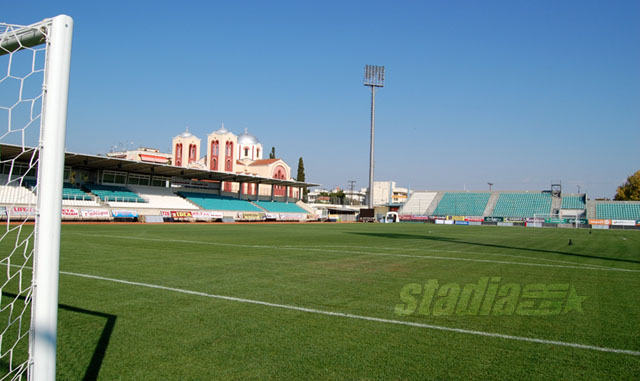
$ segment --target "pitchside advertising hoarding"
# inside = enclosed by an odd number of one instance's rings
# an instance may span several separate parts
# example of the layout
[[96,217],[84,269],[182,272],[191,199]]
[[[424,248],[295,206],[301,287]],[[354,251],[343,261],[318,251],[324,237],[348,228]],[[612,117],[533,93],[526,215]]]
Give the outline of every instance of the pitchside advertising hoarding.
[[236,213],[236,219],[242,220],[255,221],[263,220],[265,217],[265,213],[251,212],[238,212],[240,213]]
[[192,211],[192,216],[197,219],[222,219],[223,217],[223,213],[221,212],[209,211]]
[[203,211],[195,210],[193,211],[161,211],[161,215],[162,217],[178,219],[202,219],[206,220],[217,219],[222,219],[224,216],[222,212],[210,211]]
[[306,216],[307,215],[299,214],[279,214],[279,219],[282,221],[300,221],[305,220]]
[[611,225],[618,226],[635,226],[636,224],[636,220],[612,220],[611,223]]
[[88,219],[95,219],[93,218],[102,219],[106,219],[110,218],[110,214],[108,210],[104,209],[82,209],[81,212],[82,217]]
[[[105,209],[88,209],[66,208],[61,208],[61,219],[80,219],[78,218],[86,219],[105,219],[110,217],[110,212]],[[11,217],[36,217],[36,210],[32,207],[0,207],[0,215],[8,215]]]
[[36,213],[36,212],[35,208],[31,207],[7,207],[6,209],[6,213],[11,217],[35,217]]
[[61,210],[62,218],[79,218],[81,215],[79,210],[74,208],[62,208]]
[[[436,224],[457,225],[480,225],[485,220],[481,217],[477,217],[455,216],[447,216],[445,217],[431,217]],[[412,220],[421,220],[425,221],[430,218],[426,217],[420,218],[415,218]]]
[[399,219],[402,221],[421,221],[425,222],[429,220],[430,220],[429,216],[425,216],[421,215],[420,216],[414,215],[399,215]]
[[591,225],[595,225],[595,226],[599,225],[616,226],[640,226],[640,220],[625,220],[605,219],[589,219],[588,222]]
[[172,218],[176,219],[191,218],[193,217],[191,211],[171,211],[170,213]]
[[607,219],[589,219],[589,224],[592,225],[611,225],[611,220]]
[[113,209],[112,214],[114,218],[137,218],[138,216],[138,212],[133,210],[114,210]]

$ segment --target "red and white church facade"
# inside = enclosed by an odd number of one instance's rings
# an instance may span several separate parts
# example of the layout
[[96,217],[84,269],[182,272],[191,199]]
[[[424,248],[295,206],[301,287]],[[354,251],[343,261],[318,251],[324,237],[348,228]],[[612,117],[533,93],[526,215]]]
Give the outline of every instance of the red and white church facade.
[[[206,169],[221,172],[250,175],[285,180],[293,180],[291,176],[291,168],[283,159],[263,159],[264,148],[257,138],[246,130],[237,136],[223,126],[207,135],[206,147],[201,147],[201,139],[191,134],[188,130],[173,138],[172,143],[172,159],[173,165],[200,169]],[[285,198],[287,190],[285,186],[273,186],[263,185],[258,188],[257,183],[244,183],[241,191],[239,183],[231,182],[222,182],[220,191],[229,192],[241,192],[242,194],[253,195],[271,196],[273,187],[273,196]],[[298,197],[299,188],[290,187],[288,197]]]

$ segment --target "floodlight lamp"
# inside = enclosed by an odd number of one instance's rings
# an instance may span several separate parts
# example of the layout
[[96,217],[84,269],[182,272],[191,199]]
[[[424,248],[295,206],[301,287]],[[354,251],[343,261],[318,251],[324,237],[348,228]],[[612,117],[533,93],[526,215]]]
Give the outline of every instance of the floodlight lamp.
[[384,66],[366,65],[365,67],[364,86],[380,87],[384,86],[385,73]]

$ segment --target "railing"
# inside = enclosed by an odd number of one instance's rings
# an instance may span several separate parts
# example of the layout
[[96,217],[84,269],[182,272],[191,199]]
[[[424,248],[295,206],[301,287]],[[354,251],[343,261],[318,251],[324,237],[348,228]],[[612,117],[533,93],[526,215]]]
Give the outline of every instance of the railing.
[[63,200],[82,201],[93,201],[94,199],[95,198],[90,195],[70,194],[63,194],[62,197]]
[[139,197],[135,197],[115,196],[100,196],[103,201],[108,202],[123,202],[142,203],[146,203],[147,201]]

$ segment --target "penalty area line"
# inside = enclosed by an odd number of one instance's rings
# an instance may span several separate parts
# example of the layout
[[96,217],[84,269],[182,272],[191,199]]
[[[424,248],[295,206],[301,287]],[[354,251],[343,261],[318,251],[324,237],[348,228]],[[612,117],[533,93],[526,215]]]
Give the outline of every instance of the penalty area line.
[[630,272],[640,272],[640,270],[635,270],[594,265],[585,265],[581,264],[569,265],[542,263],[503,261],[485,259],[450,257],[423,255],[398,254],[394,253],[382,253],[362,251],[340,250],[325,249],[312,247],[302,249],[294,247],[282,246],[241,244],[199,241],[194,240],[172,239],[164,239],[144,237],[105,235],[81,233],[71,233],[75,235],[108,238],[116,238],[147,241],[157,242],[186,243],[226,247],[235,247],[260,248],[286,250],[304,250],[318,252],[349,254],[356,254],[372,256],[397,257],[458,261],[464,261],[484,263],[492,263],[521,266],[564,268],[584,270]]
[[519,336],[449,327],[381,318],[346,313],[321,310],[297,306],[273,303],[256,300],[213,294],[145,283],[71,272],[64,271],[60,271],[60,274],[130,285],[175,292],[184,294],[256,305],[310,313],[322,315],[362,320],[374,322],[399,325],[472,335],[548,345],[552,345],[611,353],[640,356],[640,351],[618,349],[575,343]]

